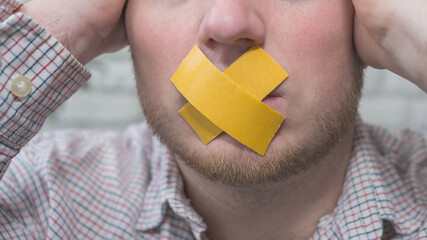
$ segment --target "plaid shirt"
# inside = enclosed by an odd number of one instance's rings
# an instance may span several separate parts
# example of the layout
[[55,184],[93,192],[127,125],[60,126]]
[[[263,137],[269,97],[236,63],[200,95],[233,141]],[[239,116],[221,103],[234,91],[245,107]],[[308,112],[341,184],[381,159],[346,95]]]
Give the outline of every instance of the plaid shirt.
[[[0,178],[0,239],[205,239],[206,225],[192,207],[183,190],[183,181],[174,159],[144,123],[134,125],[121,132],[103,132],[67,130],[40,134],[34,137],[47,116],[76,91],[90,76],[86,69],[73,58],[63,46],[33,20],[19,13],[11,14],[20,4],[12,0],[0,0],[0,52],[2,56],[0,72]],[[383,129],[367,125],[358,119],[355,128],[354,147],[342,192],[337,205],[333,212],[321,218],[313,239],[427,239],[427,145],[422,136],[410,131],[403,131],[398,135],[392,135]],[[33,89],[26,99],[18,99],[9,92],[10,80],[19,75],[27,76],[31,80]]]

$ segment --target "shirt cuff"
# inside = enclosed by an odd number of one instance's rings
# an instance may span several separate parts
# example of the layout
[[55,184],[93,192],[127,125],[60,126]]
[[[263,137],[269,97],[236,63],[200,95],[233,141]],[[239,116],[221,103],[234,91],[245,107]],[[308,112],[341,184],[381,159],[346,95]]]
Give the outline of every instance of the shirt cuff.
[[[9,16],[4,22],[0,23],[0,54],[1,58],[0,77],[0,179],[10,161],[28,141],[39,131],[47,117],[51,113],[75,92],[90,78],[90,74],[86,68],[74,58],[64,46],[48,32],[29,17],[19,12]],[[26,81],[13,81],[17,78],[27,80],[27,85],[31,88],[29,93],[24,97],[17,95],[15,90],[25,87]],[[2,11],[10,11],[11,7],[20,6],[14,1],[1,1]],[[3,6],[5,2],[10,6]],[[4,13],[0,13],[3,18]]]

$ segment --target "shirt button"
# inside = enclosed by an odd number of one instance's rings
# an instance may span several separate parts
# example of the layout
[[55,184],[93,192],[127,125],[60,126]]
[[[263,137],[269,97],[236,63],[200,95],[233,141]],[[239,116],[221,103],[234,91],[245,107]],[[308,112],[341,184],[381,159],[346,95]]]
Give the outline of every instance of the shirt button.
[[12,80],[11,87],[12,94],[19,98],[24,98],[28,96],[31,93],[32,89],[32,85],[30,79],[24,76],[19,76]]

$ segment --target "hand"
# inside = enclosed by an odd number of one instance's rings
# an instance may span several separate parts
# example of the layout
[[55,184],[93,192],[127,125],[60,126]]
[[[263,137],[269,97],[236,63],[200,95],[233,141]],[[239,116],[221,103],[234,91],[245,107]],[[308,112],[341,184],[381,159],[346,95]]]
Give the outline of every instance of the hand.
[[356,48],[360,56],[365,63],[376,68],[386,68],[402,76],[411,81],[423,90],[427,92],[427,0],[353,0],[356,12],[355,16],[354,35]]
[[100,54],[108,52],[116,51],[127,45],[127,41],[124,24],[123,10],[126,0],[34,0],[25,4],[18,10],[28,15],[46,29],[62,43],[81,63],[85,64]]

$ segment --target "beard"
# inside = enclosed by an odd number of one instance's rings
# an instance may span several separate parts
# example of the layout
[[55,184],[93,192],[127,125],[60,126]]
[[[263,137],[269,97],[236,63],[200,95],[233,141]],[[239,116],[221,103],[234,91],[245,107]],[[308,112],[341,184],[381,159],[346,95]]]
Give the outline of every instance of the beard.
[[[153,131],[177,159],[193,169],[213,182],[234,186],[243,186],[262,183],[283,181],[294,175],[298,174],[313,167],[319,162],[338,144],[354,125],[363,83],[363,64],[357,54],[345,77],[340,82],[339,91],[331,99],[332,107],[320,106],[311,117],[310,126],[305,126],[311,130],[309,136],[300,136],[296,141],[290,142],[283,141],[278,144],[274,144],[274,138],[264,156],[260,155],[236,142],[223,141],[224,148],[218,147],[210,148],[209,144],[203,148],[196,148],[184,143],[172,121],[167,111],[148,100],[156,96],[149,96],[151,91],[145,91],[141,83],[143,79],[135,72],[137,87],[141,104],[149,126],[153,129]],[[287,125],[285,120],[278,132]],[[137,65],[134,58],[134,65]]]

